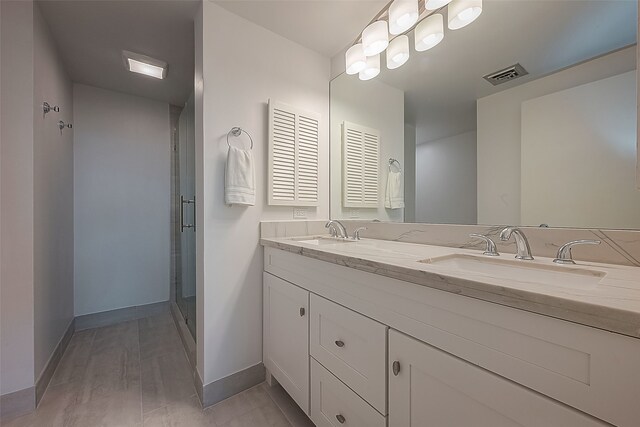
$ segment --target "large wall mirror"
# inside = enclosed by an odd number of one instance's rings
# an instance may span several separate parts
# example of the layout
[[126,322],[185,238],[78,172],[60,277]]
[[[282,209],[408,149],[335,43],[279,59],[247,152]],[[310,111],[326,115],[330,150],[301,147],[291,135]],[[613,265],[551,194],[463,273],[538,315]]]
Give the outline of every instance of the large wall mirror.
[[[640,190],[636,176],[637,150],[636,44],[638,17],[636,0],[504,1],[485,0],[481,16],[472,24],[456,31],[445,28],[444,40],[428,51],[416,52],[414,32],[409,32],[410,59],[398,69],[387,69],[385,53],[381,54],[381,72],[376,78],[364,82],[356,75],[341,74],[331,82],[331,217],[335,219],[358,219],[455,224],[508,224],[532,226],[640,229]],[[376,185],[377,201],[372,204],[371,193]]]

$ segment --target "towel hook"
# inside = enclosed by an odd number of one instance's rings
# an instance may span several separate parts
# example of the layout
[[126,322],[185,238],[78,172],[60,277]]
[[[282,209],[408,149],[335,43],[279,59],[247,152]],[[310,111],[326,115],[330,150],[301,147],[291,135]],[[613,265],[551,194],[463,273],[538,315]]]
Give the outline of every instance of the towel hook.
[[397,164],[397,165],[399,172],[402,172],[402,168],[399,161],[393,158],[390,158],[389,161],[389,171],[391,171],[391,168],[394,163]]
[[231,145],[229,141],[229,136],[239,137],[243,132],[249,137],[250,141],[250,149],[253,149],[254,144],[251,136],[248,132],[244,130],[239,127],[234,127],[228,132],[227,137],[227,143],[230,148],[232,146]]

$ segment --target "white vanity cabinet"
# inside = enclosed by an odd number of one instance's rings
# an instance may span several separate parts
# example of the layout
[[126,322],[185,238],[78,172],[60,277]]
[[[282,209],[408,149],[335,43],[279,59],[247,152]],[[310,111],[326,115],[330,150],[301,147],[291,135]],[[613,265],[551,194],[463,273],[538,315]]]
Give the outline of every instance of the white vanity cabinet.
[[265,272],[263,276],[264,307],[263,316],[263,358],[265,366],[304,411],[309,414],[309,292]]
[[[265,251],[265,366],[318,425],[340,425],[365,426],[381,423],[389,427],[426,426],[508,426],[512,425],[556,427],[616,425],[622,427],[640,427],[640,340],[571,322],[375,274],[273,248],[267,247]],[[353,402],[349,420],[342,423],[335,417],[347,411],[346,402]],[[305,308],[309,318],[300,316],[299,308]],[[393,364],[400,364],[395,376]]]
[[534,426],[547,427],[600,427],[609,425],[471,364],[451,355],[391,329],[389,336],[389,427],[421,427],[428,426],[441,427],[454,426],[499,427]]

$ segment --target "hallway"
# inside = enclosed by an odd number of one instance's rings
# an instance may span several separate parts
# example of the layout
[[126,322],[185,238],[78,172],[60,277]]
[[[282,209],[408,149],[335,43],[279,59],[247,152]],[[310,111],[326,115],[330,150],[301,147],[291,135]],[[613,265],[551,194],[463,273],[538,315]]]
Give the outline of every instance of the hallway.
[[139,426],[214,426],[218,427],[237,426],[290,426],[288,421],[270,396],[264,383],[245,391],[202,411],[193,383],[191,370],[171,314],[166,313],[105,327],[75,332],[69,345],[36,412],[2,424],[7,427],[81,427],[116,426],[120,427]]

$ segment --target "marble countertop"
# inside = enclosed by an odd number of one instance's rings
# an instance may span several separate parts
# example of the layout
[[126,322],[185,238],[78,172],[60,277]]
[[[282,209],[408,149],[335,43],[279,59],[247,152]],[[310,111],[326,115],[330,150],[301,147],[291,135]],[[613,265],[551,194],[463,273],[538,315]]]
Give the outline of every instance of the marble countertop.
[[[457,269],[444,265],[430,264],[429,261],[452,255],[470,255],[480,259],[484,258],[481,251],[410,243],[370,239],[346,243],[340,242],[318,245],[302,242],[303,236],[296,238],[261,238],[261,245],[291,252],[312,258],[433,288],[562,319],[633,337],[640,338],[640,268],[590,262],[580,262],[574,266],[559,266],[553,263],[551,258],[538,257],[533,261],[521,261],[513,259],[513,254],[504,254],[499,257],[486,259],[491,263],[498,259],[500,264],[526,268],[531,268],[537,265],[559,271],[557,283],[538,283],[521,279],[528,273],[508,278],[492,276],[490,267],[481,273]],[[582,284],[574,274],[571,280],[563,281],[562,268],[583,270],[591,283]],[[306,236],[311,239],[318,236]]]

